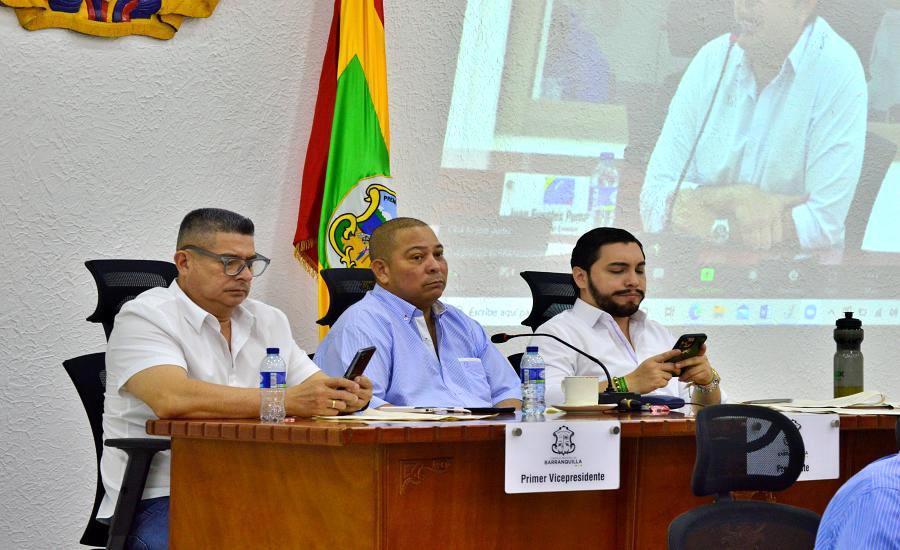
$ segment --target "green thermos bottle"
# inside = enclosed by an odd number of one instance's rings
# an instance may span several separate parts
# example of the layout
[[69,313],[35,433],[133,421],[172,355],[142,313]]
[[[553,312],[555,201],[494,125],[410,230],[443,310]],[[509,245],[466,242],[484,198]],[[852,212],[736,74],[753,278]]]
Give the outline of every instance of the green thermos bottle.
[[845,317],[837,320],[834,332],[834,339],[838,345],[834,357],[834,397],[836,398],[863,392],[863,356],[860,349],[864,336],[861,320],[853,317],[853,312],[845,312]]

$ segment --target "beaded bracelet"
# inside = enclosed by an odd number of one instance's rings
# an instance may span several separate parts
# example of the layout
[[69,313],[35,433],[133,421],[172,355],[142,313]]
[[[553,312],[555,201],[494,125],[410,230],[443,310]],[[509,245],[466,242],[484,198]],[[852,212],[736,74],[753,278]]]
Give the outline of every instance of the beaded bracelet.
[[627,383],[624,377],[614,377],[612,379],[614,388],[617,392],[628,393],[628,388]]

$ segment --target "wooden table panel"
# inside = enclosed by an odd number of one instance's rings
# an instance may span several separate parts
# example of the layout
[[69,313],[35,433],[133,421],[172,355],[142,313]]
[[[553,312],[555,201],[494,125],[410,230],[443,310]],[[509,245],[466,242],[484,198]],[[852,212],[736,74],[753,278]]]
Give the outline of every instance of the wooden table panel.
[[[511,548],[525,543],[536,548],[573,548],[585,544],[590,548],[617,548],[615,537],[617,491],[561,492],[508,495],[504,493],[504,441],[487,441],[468,444],[405,445],[386,447],[386,472],[384,478],[385,548],[485,548]],[[607,533],[607,545],[600,540],[602,533]]]
[[173,459],[170,511],[170,546],[173,550],[208,548],[274,549],[285,548],[362,549],[379,548],[380,519],[378,449],[373,446],[358,448],[319,446],[293,446],[285,444],[177,438],[172,443]]
[[[712,500],[693,496],[689,487],[695,457],[694,418],[621,415],[621,486],[619,490],[506,495],[504,491],[504,453],[506,424],[520,422],[512,417],[467,423],[375,424],[342,424],[307,420],[273,426],[253,421],[149,421],[148,433],[173,437],[170,545],[174,550],[200,548],[453,549],[518,547],[524,543],[539,548],[587,548],[596,549],[665,548],[668,523],[683,512]],[[894,433],[895,417],[841,417],[841,479],[798,483],[785,492],[741,496],[790,503],[822,513],[833,494],[847,478],[873,460],[895,451]],[[613,418],[609,414],[593,417],[569,416],[566,422]]]

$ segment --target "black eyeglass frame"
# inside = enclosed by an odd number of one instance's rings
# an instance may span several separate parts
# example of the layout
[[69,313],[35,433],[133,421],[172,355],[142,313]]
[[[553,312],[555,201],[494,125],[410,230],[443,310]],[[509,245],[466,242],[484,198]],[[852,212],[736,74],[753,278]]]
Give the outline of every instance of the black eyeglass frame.
[[[228,276],[235,277],[239,275],[245,268],[249,269],[252,277],[256,278],[263,274],[272,260],[262,255],[257,254],[248,259],[243,258],[230,255],[223,255],[217,254],[196,245],[184,245],[178,250],[190,250],[218,260],[222,263],[224,273]],[[241,262],[241,266],[235,273],[229,273],[228,268],[228,264],[233,261],[237,261]],[[264,265],[258,273],[254,273],[251,263],[262,261]]]

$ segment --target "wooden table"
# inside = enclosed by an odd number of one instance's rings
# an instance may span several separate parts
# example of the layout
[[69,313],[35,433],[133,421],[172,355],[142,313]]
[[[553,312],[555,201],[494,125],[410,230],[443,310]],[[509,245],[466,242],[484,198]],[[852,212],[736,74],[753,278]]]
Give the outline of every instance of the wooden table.
[[[508,495],[504,493],[504,443],[506,424],[518,422],[512,415],[487,421],[404,425],[304,421],[270,426],[253,421],[148,421],[148,434],[172,436],[170,547],[175,550],[202,548],[444,549],[493,548],[665,548],[667,524],[678,515],[712,499],[694,497],[689,488],[695,453],[694,419],[622,415],[621,485],[619,490]],[[845,480],[871,461],[896,451],[894,436],[895,417],[849,416],[841,418],[841,479],[801,482],[773,498],[822,513],[831,497]],[[565,421],[580,421],[571,415]]]

